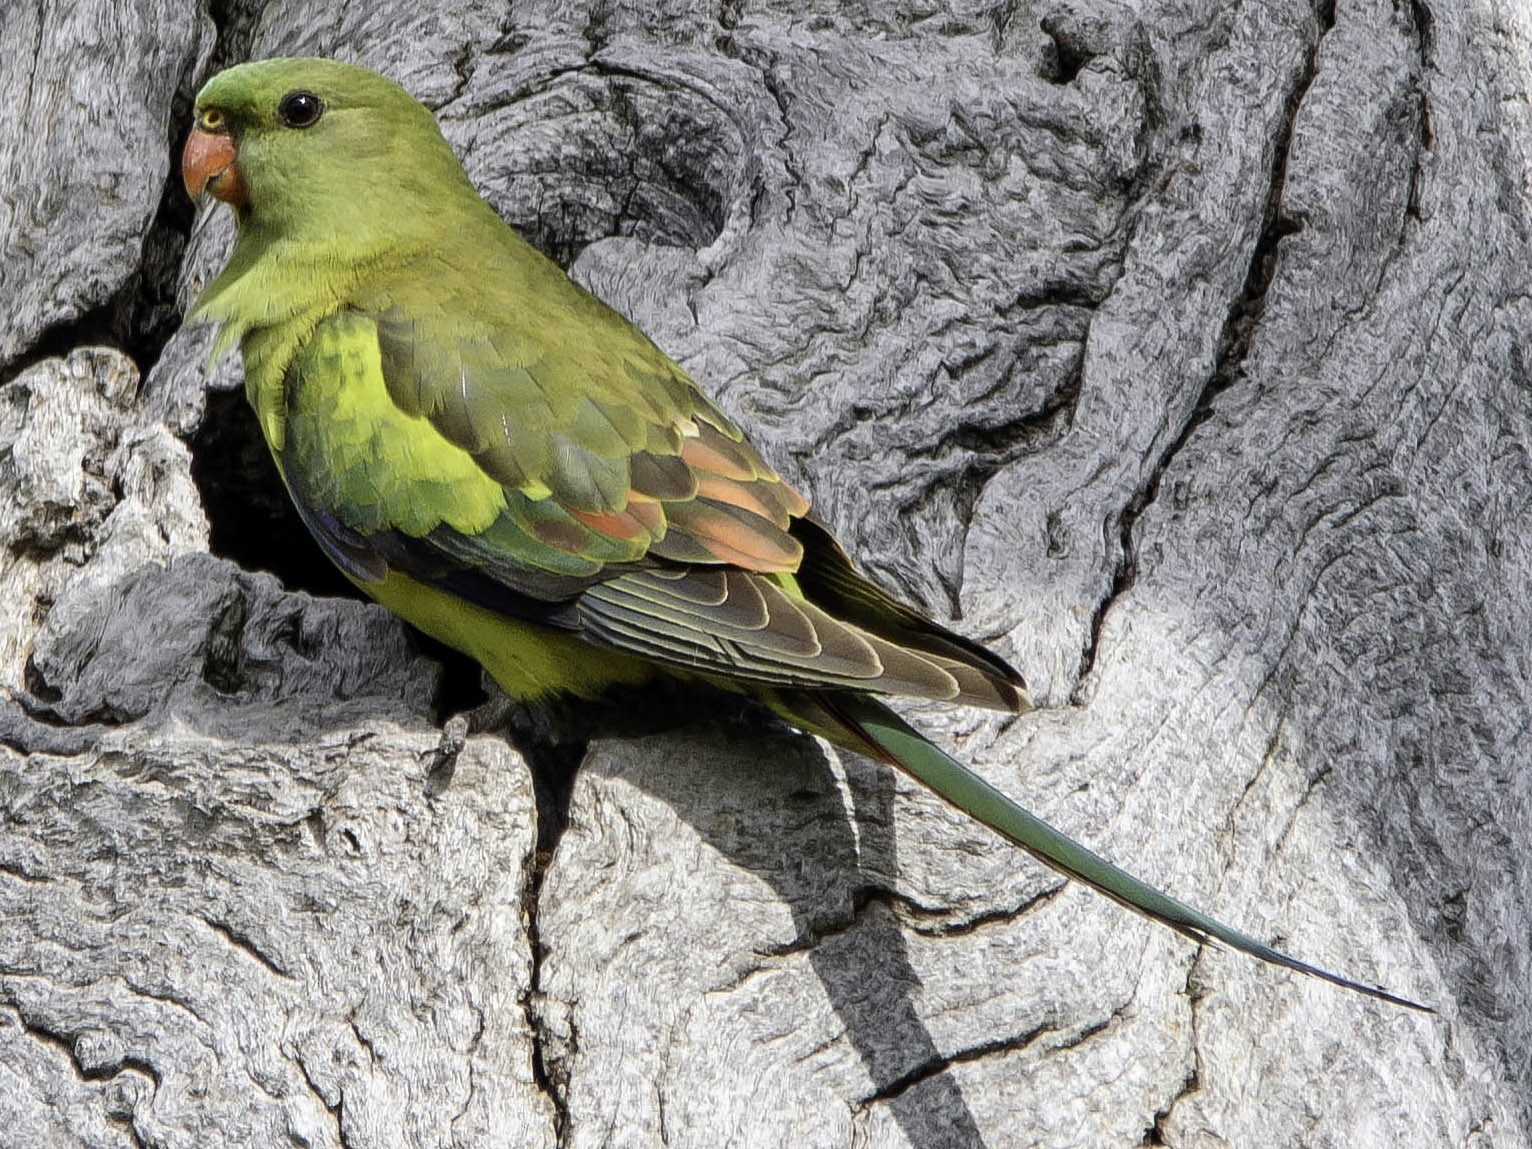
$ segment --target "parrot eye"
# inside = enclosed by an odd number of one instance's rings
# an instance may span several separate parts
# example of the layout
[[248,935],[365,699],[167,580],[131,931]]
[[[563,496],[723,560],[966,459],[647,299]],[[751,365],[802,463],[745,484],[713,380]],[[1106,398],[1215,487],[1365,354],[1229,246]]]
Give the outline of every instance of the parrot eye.
[[206,133],[218,134],[227,130],[227,126],[223,112],[216,108],[208,108],[198,117],[197,126]]
[[320,118],[324,110],[324,104],[317,95],[306,91],[294,91],[283,97],[278,107],[278,115],[286,126],[293,128],[306,128],[316,123]]

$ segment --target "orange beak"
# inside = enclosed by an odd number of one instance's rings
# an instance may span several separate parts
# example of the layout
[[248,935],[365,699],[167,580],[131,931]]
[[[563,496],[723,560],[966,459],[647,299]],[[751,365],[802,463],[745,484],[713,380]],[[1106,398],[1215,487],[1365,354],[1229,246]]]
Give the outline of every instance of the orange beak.
[[187,140],[182,153],[183,182],[189,195],[199,202],[205,193],[209,193],[219,200],[237,207],[248,205],[248,191],[238,164],[238,148],[233,136],[227,132],[209,132],[200,127],[194,127]]

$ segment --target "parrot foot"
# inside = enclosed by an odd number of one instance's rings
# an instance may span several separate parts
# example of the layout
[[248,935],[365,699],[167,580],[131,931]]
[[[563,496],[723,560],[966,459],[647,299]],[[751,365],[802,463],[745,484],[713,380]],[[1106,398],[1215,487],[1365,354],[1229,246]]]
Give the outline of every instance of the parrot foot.
[[457,714],[448,719],[441,729],[437,746],[423,755],[427,763],[427,774],[424,792],[428,798],[436,798],[448,788],[454,775],[457,758],[466,743],[470,728],[469,716],[463,714]]

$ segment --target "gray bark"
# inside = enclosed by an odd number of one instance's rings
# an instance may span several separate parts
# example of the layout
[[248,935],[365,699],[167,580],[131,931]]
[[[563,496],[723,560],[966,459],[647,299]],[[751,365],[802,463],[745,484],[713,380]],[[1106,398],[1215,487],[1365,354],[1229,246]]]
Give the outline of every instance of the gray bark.
[[[0,15],[0,685],[0,1140],[20,1145],[619,1146],[1527,1145],[1532,1139],[1532,779],[1525,719],[1532,701],[1532,389],[1521,347],[1532,328],[1527,186],[1532,19],[1519,8],[1383,3],[1125,6],[1098,0],[996,6],[554,3],[336,4],[27,1]],[[499,734],[449,730],[439,662],[380,607],[300,592],[229,558],[301,579],[300,544],[239,406],[237,363],[207,369],[208,335],[166,326],[228,250],[227,216],[190,217],[176,197],[173,153],[192,91],[216,67],[255,55],[332,53],[386,70],[434,107],[473,178],[503,215],[651,334],[729,408],[875,573],[1022,667],[1042,709],[1017,721],[923,707],[914,716],[1010,794],[1143,876],[1308,958],[1435,1004],[1419,1017],[1184,941],[1045,871],[899,777],[752,716],[703,715],[694,728],[590,743],[551,855],[538,856],[533,771]]]

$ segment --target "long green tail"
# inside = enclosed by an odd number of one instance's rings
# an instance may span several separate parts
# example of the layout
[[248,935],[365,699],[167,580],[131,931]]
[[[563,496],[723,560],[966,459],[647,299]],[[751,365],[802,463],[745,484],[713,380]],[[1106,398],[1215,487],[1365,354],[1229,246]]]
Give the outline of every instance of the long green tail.
[[[1218,921],[1130,875],[1028,812],[916,731],[882,703],[868,695],[816,693],[804,697],[818,713],[811,716],[794,707],[794,719],[832,736],[906,772],[959,810],[986,825],[1048,865],[1087,884],[1129,908],[1170,927],[1202,944],[1215,940],[1257,958],[1393,1004],[1425,1012],[1436,1012],[1430,1007],[1310,965]],[[825,718],[832,718],[843,730],[829,729]]]

